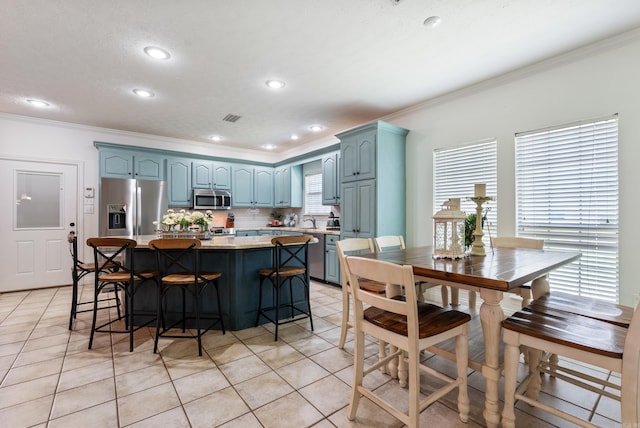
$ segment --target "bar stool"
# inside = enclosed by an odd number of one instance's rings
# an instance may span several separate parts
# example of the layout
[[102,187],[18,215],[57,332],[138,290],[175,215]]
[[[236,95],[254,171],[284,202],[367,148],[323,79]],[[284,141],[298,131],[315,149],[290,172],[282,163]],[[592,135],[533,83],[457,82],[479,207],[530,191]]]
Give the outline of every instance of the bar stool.
[[[69,330],[73,329],[73,322],[77,317],[77,313],[90,312],[94,311],[93,307],[88,309],[77,309],[82,306],[93,305],[93,300],[79,300],[79,283],[84,277],[95,272],[95,265],[92,263],[85,263],[78,259],[77,235],[73,231],[68,234],[69,249],[73,260],[72,273],[72,297],[69,324]],[[119,296],[115,289],[113,288],[104,288],[102,294],[113,293],[113,297],[104,297],[99,299],[99,302],[114,302],[108,306],[100,305],[97,310],[116,308],[119,317],[121,317],[120,309],[121,303]],[[114,264],[111,266],[107,266],[107,270],[114,271],[118,269],[120,265]]]
[[[222,274],[218,272],[203,272],[200,268],[200,253],[201,241],[197,239],[157,239],[149,242],[149,248],[156,252],[157,269],[161,274],[158,296],[158,306],[156,332],[154,343],[154,353],[158,353],[158,342],[160,337],[173,338],[197,338],[199,356],[202,356],[202,336],[219,323],[224,335],[225,333],[224,322],[222,316],[221,304],[218,281]],[[177,289],[181,291],[181,317],[168,327],[166,325],[166,299],[169,292]],[[217,314],[209,316],[201,315],[202,296],[205,289],[210,285],[216,290]],[[169,331],[180,324],[182,333],[186,333],[187,320],[195,320],[196,334],[174,334]],[[187,316],[186,309],[186,292],[189,292],[193,299],[193,308],[194,316]],[[201,327],[201,320],[211,321],[205,328]]]
[[[274,246],[272,267],[259,270],[260,284],[258,311],[255,325],[258,326],[261,316],[275,325],[275,340],[278,341],[278,333],[280,325],[300,320],[305,318],[309,318],[311,328],[313,332],[313,323],[310,304],[309,289],[310,284],[308,250],[309,243],[314,237],[306,235],[299,236],[281,236],[275,237],[271,241]],[[265,280],[269,281],[273,290],[273,298],[271,306],[263,307],[263,297]],[[303,290],[304,298],[303,302],[295,302],[294,284]],[[282,287],[288,283],[289,293],[289,299],[283,303],[282,294]],[[290,317],[286,319],[281,319],[281,309],[289,309]],[[267,314],[274,312],[272,316]],[[299,303],[303,304],[302,308]]]
[[[92,326],[89,342],[88,349],[92,348],[93,341],[95,332],[119,333],[129,333],[129,351],[133,352],[134,332],[154,321],[154,318],[136,327],[134,298],[137,290],[141,285],[150,280],[156,281],[158,272],[150,271],[136,271],[134,259],[135,255],[134,249],[137,245],[137,241],[127,238],[107,237],[105,238],[91,238],[87,239],[87,245],[93,248],[95,272],[94,303]],[[97,326],[98,300],[100,293],[112,287],[116,293],[122,292],[125,296],[125,314],[119,312],[117,317]],[[124,319],[124,330],[111,325]],[[118,271],[112,271],[114,264],[119,266]],[[122,257],[123,263],[119,262]]]

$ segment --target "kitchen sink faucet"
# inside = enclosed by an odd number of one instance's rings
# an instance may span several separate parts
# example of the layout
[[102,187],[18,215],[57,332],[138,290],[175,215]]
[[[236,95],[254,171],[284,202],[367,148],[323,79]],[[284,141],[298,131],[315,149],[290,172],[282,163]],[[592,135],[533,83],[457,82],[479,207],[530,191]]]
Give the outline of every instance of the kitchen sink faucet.
[[309,221],[313,222],[312,223],[312,228],[315,229],[316,229],[316,221],[315,217],[311,216],[311,218],[306,218],[305,217],[304,222]]

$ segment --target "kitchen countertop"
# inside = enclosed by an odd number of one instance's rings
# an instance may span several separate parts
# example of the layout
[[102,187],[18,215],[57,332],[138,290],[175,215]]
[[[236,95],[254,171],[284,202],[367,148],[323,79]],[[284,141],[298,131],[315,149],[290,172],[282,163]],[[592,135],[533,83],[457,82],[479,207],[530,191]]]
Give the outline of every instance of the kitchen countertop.
[[[232,236],[215,236],[210,239],[201,241],[203,249],[221,249],[236,250],[258,248],[266,248],[274,246],[271,241],[275,236],[263,235],[256,236],[244,236],[240,237]],[[137,242],[138,247],[148,247],[148,243],[152,240],[157,239],[156,235],[142,235],[134,238]],[[317,239],[313,239],[312,243],[318,243]],[[256,230],[255,228],[245,230]],[[304,231],[311,231],[308,229],[304,229]],[[294,228],[286,228],[290,230]]]
[[319,228],[315,229],[303,227],[295,227],[273,226],[264,226],[262,227],[253,227],[239,228],[235,228],[236,231],[259,230],[275,230],[297,232],[312,234],[339,235],[340,235],[340,230],[327,230],[323,228]]

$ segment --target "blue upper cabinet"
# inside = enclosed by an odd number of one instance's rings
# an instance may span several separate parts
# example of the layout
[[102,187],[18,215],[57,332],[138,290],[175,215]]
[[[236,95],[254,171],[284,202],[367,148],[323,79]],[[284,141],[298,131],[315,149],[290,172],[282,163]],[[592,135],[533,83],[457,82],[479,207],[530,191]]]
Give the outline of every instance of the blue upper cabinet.
[[167,162],[168,199],[168,206],[187,208],[192,207],[191,159],[186,158],[168,157]]
[[198,160],[192,162],[192,184],[194,188],[202,188],[222,190],[231,190],[231,164],[201,160]]
[[360,237],[372,237],[386,235],[405,235],[406,223],[406,200],[405,196],[406,182],[406,166],[405,143],[408,130],[380,121],[376,121],[337,135],[341,142],[341,166],[342,171],[341,196],[341,233],[343,238]]
[[376,130],[367,130],[362,132],[345,135],[341,142],[342,182],[346,182],[360,180],[376,178],[376,140],[377,134]]
[[158,155],[141,152],[125,150],[100,150],[100,169],[101,177],[114,178],[132,178],[150,180],[165,180],[164,167],[164,157]]
[[274,207],[274,189],[273,168],[238,165],[232,167],[232,205],[235,207],[247,207],[252,208],[265,207],[269,208]]
[[339,170],[340,154],[331,154],[333,155],[322,157],[322,205],[340,205],[340,179]]
[[302,207],[302,195],[303,191],[302,176],[302,165],[297,165],[293,166],[289,166],[279,167],[274,170],[274,206],[279,208],[290,207]]

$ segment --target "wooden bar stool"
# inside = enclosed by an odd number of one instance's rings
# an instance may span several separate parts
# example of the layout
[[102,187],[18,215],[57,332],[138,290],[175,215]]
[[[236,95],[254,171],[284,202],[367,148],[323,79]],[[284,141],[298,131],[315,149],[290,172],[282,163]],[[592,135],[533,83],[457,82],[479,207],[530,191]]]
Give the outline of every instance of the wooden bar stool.
[[[202,356],[202,336],[219,323],[224,335],[225,330],[223,321],[218,281],[222,274],[218,272],[205,272],[200,270],[200,254],[201,240],[190,239],[157,239],[149,242],[149,248],[156,252],[157,269],[161,273],[160,284],[158,292],[158,307],[154,345],[154,353],[158,353],[158,342],[160,337],[175,338],[197,338],[199,356]],[[168,293],[177,289],[181,291],[181,317],[167,328],[166,324],[166,313],[165,306]],[[216,291],[217,314],[204,316],[201,312],[202,295],[207,286],[212,286]],[[189,319],[195,320],[196,334],[174,334],[169,331],[180,324],[182,333],[186,333],[186,324]],[[194,317],[187,316],[186,309],[186,292],[190,293],[193,298],[193,307]],[[204,328],[201,323],[204,320],[211,321]]]
[[[297,321],[305,318],[309,318],[311,330],[313,331],[313,323],[311,311],[309,292],[310,283],[309,270],[308,246],[313,237],[306,235],[300,236],[281,236],[275,237],[271,241],[274,246],[272,266],[259,270],[260,282],[258,309],[255,326],[259,325],[260,318],[264,317],[275,325],[275,340],[278,340],[279,325]],[[264,306],[264,284],[266,280],[272,285],[273,297],[271,306]],[[303,301],[297,300],[294,291],[294,284],[303,292]],[[283,301],[282,288],[288,284],[289,294],[288,302]],[[283,319],[281,310],[288,310],[290,316]]]
[[[468,421],[470,407],[467,389],[468,340],[470,315],[455,310],[417,301],[414,277],[412,267],[349,255],[346,259],[355,305],[355,337],[354,376],[351,401],[348,412],[348,419],[355,420],[360,397],[364,396],[412,428],[417,427],[420,412],[454,389],[458,389],[457,401],[460,421]],[[408,355],[409,412],[405,413],[364,385],[363,378],[395,358],[404,358],[405,351]],[[456,379],[452,378],[420,363],[420,351],[454,337],[457,369]],[[375,337],[399,349],[385,358],[365,368],[365,349],[364,334]],[[360,288],[361,279],[405,287],[406,296],[387,297],[365,291]],[[420,393],[420,372],[424,372],[441,380],[445,383],[422,400]]]
[[[157,271],[135,271],[135,254],[133,250],[137,245],[136,241],[131,239],[114,237],[105,238],[91,238],[87,239],[87,245],[93,248],[95,272],[94,303],[92,326],[88,348],[92,348],[94,333],[98,332],[117,333],[129,333],[129,351],[133,352],[134,342],[134,332],[154,321],[153,318],[136,326],[134,298],[137,289],[149,280],[157,281]],[[121,292],[125,295],[125,312],[122,316],[118,311],[118,316],[100,325],[96,325],[97,319],[99,296],[103,291],[112,287],[116,293]],[[124,329],[112,325],[119,321],[124,321]],[[119,267],[117,271],[112,271],[113,266],[117,264]],[[124,262],[120,263],[122,257]]]
[[[78,253],[77,237],[74,231],[68,234],[68,239],[70,251],[73,260],[72,273],[72,297],[69,324],[69,330],[72,330],[74,321],[77,317],[77,313],[90,312],[94,311],[93,300],[81,300],[79,297],[79,284],[82,279],[88,275],[95,273],[95,265],[92,263],[85,263],[79,260]],[[116,289],[112,287],[106,287],[102,290],[102,294],[107,296],[99,299],[99,302],[111,302],[107,306],[99,304],[98,310],[116,308],[119,319],[121,316],[121,302]],[[118,263],[111,266],[107,266],[105,270],[113,272],[119,268]],[[92,308],[84,309],[78,309],[90,305]],[[109,293],[113,293],[113,296],[108,296]]]
[[[503,321],[503,334],[505,346],[505,402],[502,418],[502,427],[515,428],[515,401],[520,400],[532,406],[584,427],[596,427],[591,422],[580,419],[571,414],[538,401],[541,385],[541,373],[548,373],[557,378],[621,402],[622,426],[638,426],[640,419],[640,402],[637,397],[640,392],[640,315],[636,309],[629,327],[577,314],[577,310],[567,311],[555,309],[552,304],[545,306],[543,298],[538,298],[530,305]],[[557,366],[549,368],[549,363],[541,358],[543,352],[560,355],[621,374],[621,386],[613,383]],[[525,346],[529,354],[529,375],[517,386],[517,372],[521,345]]]

